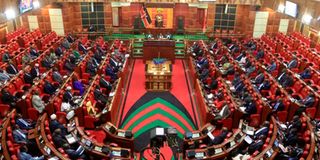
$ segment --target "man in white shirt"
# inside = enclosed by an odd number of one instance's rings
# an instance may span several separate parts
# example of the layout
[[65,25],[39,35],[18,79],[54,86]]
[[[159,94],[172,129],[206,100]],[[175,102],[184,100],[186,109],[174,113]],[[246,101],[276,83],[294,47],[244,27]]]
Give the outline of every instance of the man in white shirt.
[[40,113],[42,113],[45,108],[45,105],[41,98],[40,99],[39,92],[37,91],[35,91],[32,97],[32,104],[35,109]]

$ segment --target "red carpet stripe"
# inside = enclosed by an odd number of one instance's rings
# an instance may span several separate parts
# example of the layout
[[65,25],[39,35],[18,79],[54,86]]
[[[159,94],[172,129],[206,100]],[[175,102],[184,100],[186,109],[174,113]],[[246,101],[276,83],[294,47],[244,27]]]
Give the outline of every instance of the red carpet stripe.
[[130,84],[128,91],[126,101],[123,109],[122,118],[121,122],[125,116],[130,109],[139,98],[143,96],[146,92],[145,87],[145,66],[142,59],[136,59],[135,62],[133,71],[131,79]]

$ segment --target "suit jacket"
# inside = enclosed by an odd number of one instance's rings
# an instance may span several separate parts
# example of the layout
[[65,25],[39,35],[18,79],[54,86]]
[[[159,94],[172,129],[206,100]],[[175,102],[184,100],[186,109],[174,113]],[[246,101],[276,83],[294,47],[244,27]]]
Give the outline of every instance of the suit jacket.
[[18,158],[20,159],[18,160],[44,160],[44,156],[38,157],[32,157],[29,153],[23,152],[19,152]]
[[269,66],[268,65],[267,70],[269,73],[275,70],[276,70],[277,65],[276,64],[275,62],[273,63]]
[[38,67],[37,70],[34,66],[31,70],[31,75],[33,79],[39,77],[40,75],[40,70]]
[[256,105],[254,102],[250,102],[250,103],[246,105],[246,107],[245,112],[249,114],[255,114],[257,112]]
[[269,127],[263,127],[257,130],[256,131],[254,135],[254,138],[257,138],[261,136],[262,135],[268,136],[267,135],[269,131]]
[[66,135],[67,133],[67,128],[65,127],[56,120],[51,120],[49,124],[49,128],[52,134],[56,129],[60,128],[58,129],[61,129],[61,133],[62,135]]
[[265,78],[263,73],[260,73],[260,74],[256,76],[254,82],[255,80],[255,84],[261,84],[264,80]]
[[61,56],[63,53],[63,51],[61,47],[60,46],[56,48],[55,52],[57,56]]
[[106,75],[111,76],[111,77],[113,80],[117,79],[117,75],[113,70],[111,66],[107,66],[109,67],[106,67]]
[[73,82],[73,87],[75,90],[79,90],[80,91],[80,95],[84,95],[83,94],[85,90],[85,88],[81,81],[78,80]]
[[74,68],[74,66],[71,62],[67,61],[66,61],[64,65],[64,69],[68,70],[69,72],[73,72]]
[[8,92],[2,92],[2,102],[5,104],[11,104],[17,101],[17,98]]
[[12,130],[14,131],[12,132],[15,143],[27,143],[27,133],[24,131],[20,129],[14,129],[16,130]]
[[280,83],[284,88],[289,87],[291,87],[293,85],[294,81],[292,77],[290,76],[286,76],[286,77],[282,83]]
[[72,92],[66,91],[63,96],[64,99],[68,100],[69,103],[72,99],[73,97],[73,94],[71,93]]
[[2,57],[2,62],[9,62],[10,58],[9,54],[8,53],[4,53]]
[[95,65],[92,64],[92,62],[87,62],[86,71],[88,73],[92,76],[94,76],[95,75],[97,70]]
[[95,89],[94,92],[94,94],[95,100],[100,101],[104,104],[106,104],[108,100],[107,96],[104,95],[99,89]]
[[262,50],[258,52],[256,56],[256,59],[259,59],[264,57],[264,50],[263,52]]
[[109,90],[109,92],[112,88],[112,84],[103,78],[101,77],[99,81],[99,85],[103,88],[105,88]]
[[68,143],[64,136],[62,135],[52,134],[53,141],[56,147],[57,148],[61,148],[63,145],[64,144]]
[[315,102],[315,98],[311,96],[307,96],[302,102],[302,104],[306,106],[307,107],[308,107],[312,106]]
[[4,73],[0,73],[0,81],[2,81],[2,82],[10,80],[10,76],[7,74],[3,72]]
[[56,71],[55,70],[52,74],[52,76],[53,80],[59,83],[62,83],[63,81],[63,79],[60,73]]
[[33,79],[34,79],[30,73],[26,73],[25,71],[24,76],[24,82],[31,85],[33,84]]
[[67,149],[65,151],[68,155],[70,159],[86,159],[86,156],[84,154],[80,154],[81,152],[80,151],[82,150],[77,151],[71,148]]
[[298,65],[298,63],[296,59],[292,60],[289,62],[289,63],[287,68],[292,69],[292,68],[296,68]]
[[40,54],[36,51],[38,50],[32,49],[30,49],[30,55],[33,57],[38,57],[39,55]]
[[42,66],[47,68],[51,68],[53,63],[50,59],[46,58],[45,58],[40,62],[42,62]]
[[84,45],[83,44],[79,44],[78,46],[78,50],[83,52],[86,53],[88,51]]
[[280,100],[278,100],[273,106],[273,110],[278,111],[282,111],[285,107],[282,101]]
[[264,143],[262,140],[258,140],[257,142],[254,142],[249,145],[248,152],[249,154],[253,154],[256,150],[260,150]]
[[16,68],[17,67],[12,64],[9,64],[6,68],[7,73],[12,74],[14,75],[18,73],[18,69]]
[[42,113],[45,108],[45,106],[42,100],[39,95],[33,95],[32,98],[32,104],[35,109],[40,113]]
[[300,77],[303,79],[310,79],[311,77],[311,70],[307,69],[305,69],[301,74],[300,72]]
[[46,82],[44,85],[44,89],[43,87],[45,93],[50,94],[51,95],[55,93],[56,89],[52,84]]

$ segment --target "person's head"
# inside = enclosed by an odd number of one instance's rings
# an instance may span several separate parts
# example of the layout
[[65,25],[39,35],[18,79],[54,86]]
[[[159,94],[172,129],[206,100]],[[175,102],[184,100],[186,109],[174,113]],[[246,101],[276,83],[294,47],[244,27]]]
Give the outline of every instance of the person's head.
[[269,121],[265,121],[263,125],[265,127],[269,127],[270,123]]
[[67,143],[64,143],[62,146],[64,150],[71,148],[69,147],[71,146]]
[[71,91],[72,89],[72,87],[71,86],[67,86],[66,89],[66,91]]
[[34,93],[34,95],[39,95],[39,91],[35,90]]
[[58,71],[58,69],[59,68],[55,67],[54,66],[53,71]]
[[299,116],[297,115],[296,114],[293,118],[293,121],[298,121],[299,120]]
[[57,117],[56,114],[52,114],[50,117],[51,120],[56,120]]
[[100,90],[100,86],[98,85],[96,85],[96,89]]
[[54,134],[60,135],[61,134],[61,130],[62,129],[58,128],[54,130]]
[[228,132],[228,128],[224,127],[222,128],[222,132]]
[[39,64],[37,63],[35,63],[34,67],[37,68],[39,68]]
[[54,49],[52,48],[50,48],[50,53],[54,53]]

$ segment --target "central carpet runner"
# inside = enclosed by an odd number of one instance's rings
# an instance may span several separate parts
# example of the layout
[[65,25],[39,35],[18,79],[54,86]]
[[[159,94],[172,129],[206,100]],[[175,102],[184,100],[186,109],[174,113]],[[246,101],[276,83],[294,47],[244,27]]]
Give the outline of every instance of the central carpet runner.
[[[134,140],[136,152],[140,152],[144,150],[146,152],[150,152],[147,150],[145,150],[148,146],[150,142],[150,131],[156,127],[167,128],[171,127],[176,128],[177,132],[177,139],[180,147],[182,147],[182,143],[183,137],[186,131],[192,131],[197,129],[194,122],[189,113],[178,99],[173,95],[169,92],[147,92],[138,100],[134,104],[127,113],[119,127],[126,130],[131,130],[134,134]],[[170,157],[169,159],[175,158],[173,153],[177,153],[176,149],[170,148],[167,146],[159,150],[165,152],[166,157]]]

